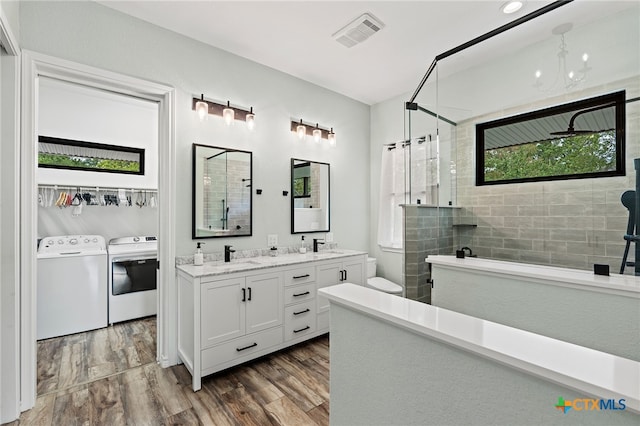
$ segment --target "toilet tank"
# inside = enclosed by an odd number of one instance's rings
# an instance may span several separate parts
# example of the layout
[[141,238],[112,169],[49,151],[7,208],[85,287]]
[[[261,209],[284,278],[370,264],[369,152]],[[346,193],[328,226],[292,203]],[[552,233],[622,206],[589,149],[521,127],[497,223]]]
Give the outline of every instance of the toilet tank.
[[367,278],[371,278],[376,276],[376,267],[377,263],[375,258],[369,257],[367,260]]

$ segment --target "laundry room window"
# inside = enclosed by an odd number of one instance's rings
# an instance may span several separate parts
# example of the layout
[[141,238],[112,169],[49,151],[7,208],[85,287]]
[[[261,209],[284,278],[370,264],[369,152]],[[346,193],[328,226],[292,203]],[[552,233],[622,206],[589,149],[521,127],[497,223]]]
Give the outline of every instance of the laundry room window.
[[144,168],[145,150],[140,148],[127,147],[83,141],[64,139],[40,135],[38,146],[38,167],[47,168],[115,173],[144,175]]

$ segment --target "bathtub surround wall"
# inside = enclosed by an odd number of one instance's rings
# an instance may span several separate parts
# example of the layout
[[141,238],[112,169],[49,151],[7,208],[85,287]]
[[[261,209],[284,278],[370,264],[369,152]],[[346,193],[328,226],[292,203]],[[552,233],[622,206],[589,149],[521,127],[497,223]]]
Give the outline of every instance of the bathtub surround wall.
[[[461,261],[450,257],[436,256],[431,258],[434,286],[432,293],[432,305],[594,349],[636,361],[640,361],[640,296],[635,276],[614,276],[604,280],[588,271],[533,265],[519,264],[509,261],[500,261],[468,258]],[[558,283],[558,277],[564,278]]]

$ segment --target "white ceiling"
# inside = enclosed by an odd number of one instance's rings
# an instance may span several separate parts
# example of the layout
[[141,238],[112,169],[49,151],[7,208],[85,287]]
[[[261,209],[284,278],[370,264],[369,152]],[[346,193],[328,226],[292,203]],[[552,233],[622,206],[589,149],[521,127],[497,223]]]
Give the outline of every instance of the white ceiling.
[[[176,0],[172,1],[136,0],[125,1],[99,0],[101,4],[318,85],[368,104],[374,104],[415,89],[435,56],[552,2],[547,0],[528,0],[519,13],[504,15],[499,8],[506,0],[441,1],[431,0],[397,1],[248,1]],[[365,12],[371,13],[386,25],[383,29],[361,44],[348,49],[331,38],[334,33]]]

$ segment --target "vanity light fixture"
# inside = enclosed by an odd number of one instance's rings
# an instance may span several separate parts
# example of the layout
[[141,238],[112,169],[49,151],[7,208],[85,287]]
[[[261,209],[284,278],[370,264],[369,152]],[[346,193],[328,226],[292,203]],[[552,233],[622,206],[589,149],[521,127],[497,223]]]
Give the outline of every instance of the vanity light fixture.
[[201,98],[192,98],[192,109],[196,111],[201,119],[202,121],[208,114],[222,116],[227,125],[231,125],[235,120],[245,121],[249,130],[253,130],[255,126],[255,115],[252,107],[248,110],[230,105],[229,101],[225,104],[207,100],[204,99],[204,95],[201,95]]
[[335,146],[335,140],[336,136],[333,128],[329,129],[321,127],[317,122],[315,125],[303,122],[303,119],[290,120],[290,130],[296,133],[299,139],[302,140],[308,135],[313,137],[313,139],[316,143],[320,143],[324,139],[328,140],[328,141],[331,146]]
[[231,102],[227,101],[227,106],[223,110],[223,118],[225,122],[228,126],[232,124],[234,120],[235,116],[235,111],[230,107],[230,103]]
[[250,107],[250,110],[248,114],[246,114],[245,120],[248,128],[249,130],[253,130],[255,126],[255,114],[253,114],[253,107]]
[[333,130],[333,128],[331,128],[328,134],[328,141],[331,147],[332,146],[336,146],[336,136]]
[[297,124],[296,129],[297,134],[299,139],[303,140],[306,134],[306,125],[305,127],[301,118],[299,124]]
[[319,126],[317,122],[315,127],[312,132],[314,141],[318,144],[321,140],[322,136],[322,132],[319,128],[318,126]]
[[201,98],[201,99],[196,102],[195,105],[195,109],[197,112],[201,121],[207,116],[208,112],[208,105],[204,100],[204,96],[202,93]]

